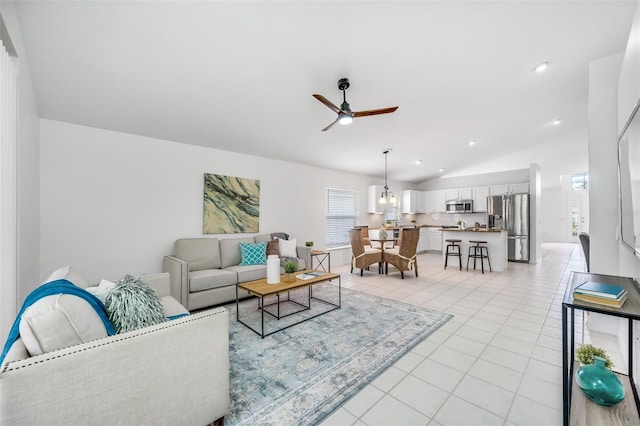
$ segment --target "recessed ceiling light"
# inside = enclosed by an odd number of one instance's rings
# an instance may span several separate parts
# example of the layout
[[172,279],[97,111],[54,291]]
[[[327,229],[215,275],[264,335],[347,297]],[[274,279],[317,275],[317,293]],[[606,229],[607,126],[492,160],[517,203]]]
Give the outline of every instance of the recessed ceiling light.
[[418,165],[422,164],[422,160],[417,160],[414,162],[417,166]]
[[440,168],[439,171],[440,172],[444,172],[445,169],[444,168]]
[[476,143],[476,141],[474,140],[472,140],[468,142],[468,146],[474,146]]
[[552,121],[552,125],[556,126],[560,124],[561,124],[562,120],[560,119],[556,119]]
[[549,63],[548,62],[544,62],[539,64],[534,67],[534,71],[537,73],[541,73],[545,71],[548,67]]

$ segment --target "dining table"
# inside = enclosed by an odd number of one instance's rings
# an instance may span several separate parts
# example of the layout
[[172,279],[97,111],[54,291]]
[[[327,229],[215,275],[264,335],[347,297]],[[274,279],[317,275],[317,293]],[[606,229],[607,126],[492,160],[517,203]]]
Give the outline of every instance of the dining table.
[[394,247],[397,242],[399,238],[369,238],[367,239],[370,243],[373,242],[379,242],[380,244],[380,249],[382,253],[382,262],[379,263],[379,274],[383,273],[384,254],[385,248],[385,243],[392,242],[394,243]]

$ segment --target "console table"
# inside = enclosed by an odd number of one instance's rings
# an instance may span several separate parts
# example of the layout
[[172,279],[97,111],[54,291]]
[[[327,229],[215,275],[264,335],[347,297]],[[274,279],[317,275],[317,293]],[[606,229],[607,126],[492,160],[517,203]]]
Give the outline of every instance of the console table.
[[[633,359],[634,353],[633,324],[634,320],[640,320],[640,285],[631,278],[599,274],[576,272],[571,272],[562,303],[562,335],[563,357],[562,361],[563,383],[563,425],[618,425],[640,424],[640,403],[633,376]],[[628,320],[628,376],[617,374],[625,387],[625,399],[617,405],[608,407],[598,405],[587,398],[579,387],[572,393],[575,382],[574,375],[579,363],[574,360],[575,338],[575,310],[580,310],[614,316]],[[618,308],[581,301],[573,298],[574,289],[586,281],[593,281],[624,286],[627,292],[627,299],[623,306]]]

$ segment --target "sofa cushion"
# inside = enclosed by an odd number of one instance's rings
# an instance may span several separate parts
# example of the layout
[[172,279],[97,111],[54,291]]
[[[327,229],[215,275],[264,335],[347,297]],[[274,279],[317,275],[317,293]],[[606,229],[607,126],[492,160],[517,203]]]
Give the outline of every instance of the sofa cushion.
[[87,301],[75,295],[69,294],[56,294],[41,298],[23,311],[19,325],[19,332],[25,346],[30,355],[37,355],[59,349],[108,336],[108,332],[103,322],[94,309]]
[[239,245],[242,242],[252,243],[254,242],[253,238],[236,238],[232,239],[220,239],[221,263],[221,268],[226,268],[229,266],[235,266],[241,264],[241,253]]
[[65,266],[54,271],[44,282],[44,283],[56,281],[62,279],[66,280],[75,285],[82,288],[86,289],[89,285],[85,278],[74,268],[70,266]]
[[263,242],[267,241],[267,242],[273,239],[271,235],[272,234],[259,234],[254,236],[254,241],[258,243],[259,242]]
[[237,265],[239,266],[231,266],[226,269],[236,272],[237,274],[238,283],[241,283],[261,279],[266,278],[267,270],[266,265],[255,265],[243,266]]
[[241,251],[241,261],[240,265],[244,266],[251,265],[262,265],[266,264],[266,249],[268,242],[252,243],[247,243],[243,242],[238,245]]
[[237,283],[237,272],[224,269],[209,269],[211,270],[193,271],[189,274],[189,291],[193,292],[234,285]]
[[130,275],[126,275],[111,289],[106,297],[105,304],[109,318],[118,333],[130,331],[158,324],[165,321],[164,309],[156,291],[146,283]]
[[297,243],[295,238],[290,240],[279,239],[279,246],[280,256],[284,257],[288,257],[297,258],[297,251],[296,249]]
[[218,239],[214,238],[188,238],[175,240],[174,249],[174,256],[189,263],[190,270],[195,271],[207,269],[215,269],[221,267],[220,243]]
[[170,296],[165,296],[160,298],[160,300],[163,306],[164,314],[167,319],[174,319],[182,316],[189,315],[189,311],[174,298]]

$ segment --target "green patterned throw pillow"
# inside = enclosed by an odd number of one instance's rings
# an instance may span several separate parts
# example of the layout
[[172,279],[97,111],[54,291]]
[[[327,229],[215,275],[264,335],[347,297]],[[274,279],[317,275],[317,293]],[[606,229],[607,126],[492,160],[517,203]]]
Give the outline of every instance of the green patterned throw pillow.
[[242,257],[241,266],[254,265],[266,264],[266,250],[268,242],[266,241],[259,243],[249,243],[243,242],[239,244],[241,252]]
[[127,275],[117,282],[115,286],[108,294],[105,299],[105,305],[109,319],[113,325],[117,333],[121,333],[161,323],[166,321],[163,306],[158,296],[157,291],[146,283],[129,275]]

